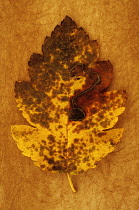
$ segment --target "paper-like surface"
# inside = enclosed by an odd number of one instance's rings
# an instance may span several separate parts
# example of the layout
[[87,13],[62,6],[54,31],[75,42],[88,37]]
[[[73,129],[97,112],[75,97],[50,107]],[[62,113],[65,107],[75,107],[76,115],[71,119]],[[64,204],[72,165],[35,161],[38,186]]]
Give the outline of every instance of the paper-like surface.
[[[0,38],[1,60],[0,78],[1,78],[0,96],[2,101],[0,109],[1,117],[1,133],[0,131],[1,138],[0,145],[1,149],[0,186],[0,208],[6,210],[25,210],[36,209],[41,210],[46,209],[50,210],[75,209],[139,209],[138,198],[139,198],[138,187],[139,156],[138,129],[139,118],[138,105],[139,96],[138,89],[138,77],[139,79],[138,69],[139,65],[138,60],[139,49],[138,51],[139,34],[138,25],[138,4],[136,0],[126,2],[123,0],[119,2],[114,0],[108,1],[104,0],[100,1],[74,1],[70,0],[62,1],[43,1],[37,0],[34,2],[1,0],[0,6],[1,28]],[[16,107],[16,103],[14,99],[14,83],[18,80],[28,80],[27,63],[32,52],[41,53],[41,46],[46,35],[50,36],[50,34],[54,27],[61,22],[65,15],[69,15],[76,22],[79,27],[82,26],[89,35],[91,39],[98,41],[100,48],[100,55],[101,60],[110,60],[114,68],[114,78],[111,90],[126,89],[128,96],[128,100],[126,106],[126,110],[120,118],[118,123],[115,128],[124,127],[125,131],[122,140],[117,147],[116,151],[109,155],[100,162],[96,168],[77,176],[73,177],[73,182],[75,181],[78,192],[73,194],[67,182],[67,177],[63,174],[52,174],[48,172],[44,172],[32,164],[31,160],[22,156],[10,134],[10,124],[27,124]]]

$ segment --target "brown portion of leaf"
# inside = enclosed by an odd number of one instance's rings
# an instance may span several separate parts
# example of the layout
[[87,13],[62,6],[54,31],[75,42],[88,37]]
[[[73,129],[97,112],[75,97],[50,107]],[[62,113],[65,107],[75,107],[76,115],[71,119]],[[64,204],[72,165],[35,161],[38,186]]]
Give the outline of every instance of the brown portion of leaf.
[[[56,26],[50,37],[46,37],[43,47],[43,55],[37,54],[33,54],[30,59],[29,64],[29,74],[32,82],[16,82],[15,88],[16,98],[19,107],[23,112],[24,117],[33,125],[49,128],[49,123],[54,123],[60,121],[67,123],[68,119],[67,114],[68,116],[69,100],[70,100],[69,96],[74,94],[77,88],[79,91],[87,82],[85,78],[87,73],[83,75],[83,70],[80,72],[82,77],[80,81],[76,82],[76,76],[71,78],[71,69],[73,69],[76,64],[87,64],[93,65],[98,59],[98,45],[96,41],[90,41],[88,36],[82,28],[78,28],[73,20],[67,16],[62,22],[60,26]],[[51,112],[53,109],[53,113]]]
[[[113,117],[116,116],[117,116],[117,111],[120,112],[120,109],[123,113],[122,109],[124,109],[125,103],[127,99],[126,91],[120,90],[117,91],[110,91],[99,94],[99,98],[96,97],[96,98],[93,104],[89,106],[88,103],[85,107],[83,105],[82,107],[86,108],[86,114],[87,112],[86,119],[82,121],[81,128],[79,125],[79,130],[84,129],[85,129],[86,126],[88,130],[88,128],[87,124],[91,125],[89,126],[94,126],[96,121],[97,123],[95,127],[98,129],[101,122],[103,128],[105,129],[109,129],[114,126],[113,121]],[[70,122],[73,127],[74,123],[75,122]],[[78,127],[76,122],[76,128]],[[101,129],[103,130],[102,127]],[[88,105],[88,108],[87,106]],[[118,121],[118,118],[117,119]],[[77,130],[76,131],[77,133]]]
[[79,97],[78,100],[78,105],[83,108],[83,109],[86,113],[89,108],[90,110],[90,106],[97,101],[100,101],[100,91],[101,93],[104,89],[108,88],[111,83],[112,79],[112,74],[113,68],[110,62],[111,61],[100,61],[102,62],[97,62],[95,63],[93,68],[90,68],[86,71],[88,71],[86,78],[86,83],[81,90],[75,92],[76,94],[90,87],[91,87],[92,84],[96,77],[97,76],[93,73],[96,72],[99,74],[100,78],[100,83],[94,87],[91,91],[89,91],[85,94]]

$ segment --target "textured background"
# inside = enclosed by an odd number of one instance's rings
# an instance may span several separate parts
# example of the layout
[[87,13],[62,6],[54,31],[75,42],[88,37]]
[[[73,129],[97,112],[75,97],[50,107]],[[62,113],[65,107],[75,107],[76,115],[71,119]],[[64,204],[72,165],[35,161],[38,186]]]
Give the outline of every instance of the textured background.
[[[0,0],[0,99],[1,103],[0,110],[0,178],[0,209],[5,210],[64,210],[79,210],[91,210],[120,209],[124,210],[133,209],[139,209],[139,145],[139,140],[138,136],[139,130],[139,94],[138,90],[139,84],[139,21],[138,17],[139,11],[139,0],[87,0],[58,0],[53,0],[49,1],[43,0]],[[32,52],[41,53],[41,46],[46,35],[50,36],[51,32],[55,26],[61,22],[65,15],[69,15],[76,22],[79,27],[83,27],[90,36],[90,38],[98,40],[101,52],[101,60],[110,60],[114,68],[114,78],[110,89],[126,89],[128,94],[128,99],[125,112],[120,118],[116,127],[124,127],[125,131],[121,143],[118,144],[116,150],[101,161],[98,165],[96,169],[92,169],[82,175],[74,176],[73,180],[78,191],[77,193],[72,193],[66,175],[60,174],[53,174],[42,171],[34,165],[30,159],[21,154],[10,134],[10,124],[27,124],[18,110],[14,98],[14,84],[16,80],[28,80],[27,67],[27,62]]]

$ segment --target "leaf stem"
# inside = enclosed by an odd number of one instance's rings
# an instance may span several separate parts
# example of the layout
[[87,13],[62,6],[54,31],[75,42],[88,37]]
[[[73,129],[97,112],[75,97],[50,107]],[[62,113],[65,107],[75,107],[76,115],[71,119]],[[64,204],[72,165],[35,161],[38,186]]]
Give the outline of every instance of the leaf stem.
[[73,192],[76,192],[75,187],[74,189],[73,183],[71,179],[71,177],[69,173],[67,173],[68,180],[71,188]]

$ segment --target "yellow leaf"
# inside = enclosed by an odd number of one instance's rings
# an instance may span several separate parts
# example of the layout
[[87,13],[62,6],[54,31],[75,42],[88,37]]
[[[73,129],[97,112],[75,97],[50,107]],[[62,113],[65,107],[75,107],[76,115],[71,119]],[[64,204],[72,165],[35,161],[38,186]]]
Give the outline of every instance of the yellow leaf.
[[70,175],[75,175],[96,167],[96,163],[108,154],[114,150],[115,146],[121,139],[124,128],[112,129],[118,120],[118,116],[123,113],[126,99],[126,92],[122,90],[118,90],[106,92],[104,91],[110,85],[112,78],[112,64],[108,61],[98,61],[99,57],[98,45],[96,41],[91,41],[82,28],[77,28],[76,24],[67,15],[60,25],[56,27],[52,33],[51,37],[47,37],[43,46],[43,54],[33,54],[30,59],[29,64],[29,73],[31,80],[30,82],[22,81],[16,82],[15,87],[17,106],[31,126],[23,125],[13,125],[11,128],[12,136],[17,143],[18,148],[22,151],[22,154],[32,159],[35,165],[39,166],[43,170],[67,173],[69,181],[73,191],[75,192]]

